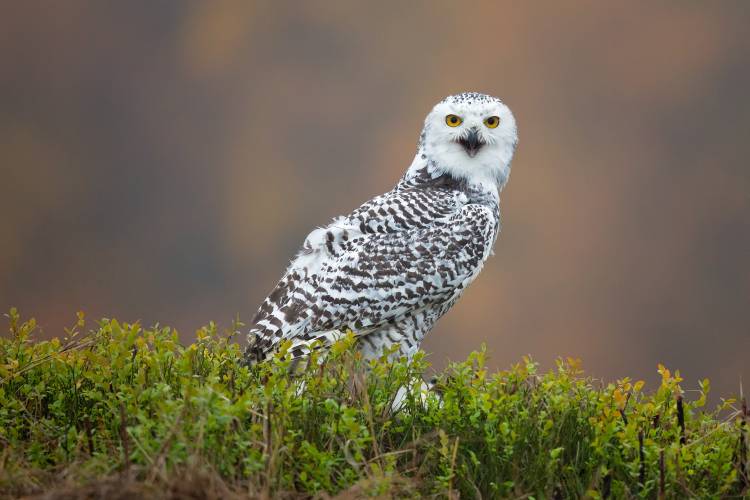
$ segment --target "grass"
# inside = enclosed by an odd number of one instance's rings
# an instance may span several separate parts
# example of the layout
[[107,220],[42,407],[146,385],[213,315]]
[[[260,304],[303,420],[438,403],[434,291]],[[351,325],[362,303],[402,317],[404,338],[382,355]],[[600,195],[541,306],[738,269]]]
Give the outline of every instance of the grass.
[[[46,498],[185,498],[374,496],[492,498],[740,498],[748,495],[747,406],[730,398],[711,411],[705,408],[709,382],[702,381],[696,398],[683,398],[680,375],[660,365],[661,385],[646,393],[642,382],[626,379],[606,384],[583,375],[577,360],[558,361],[556,369],[542,374],[529,358],[497,374],[487,371],[483,349],[440,373],[435,391],[422,391],[422,376],[428,365],[421,354],[407,362],[364,362],[357,355],[352,337],[336,345],[327,359],[309,363],[305,371],[291,378],[283,350],[274,361],[248,368],[242,365],[241,348],[212,324],[198,331],[195,343],[181,346],[173,329],[103,320],[87,331],[82,314],[63,340],[34,341],[35,320],[24,321],[11,309],[9,335],[0,338],[0,496],[42,495]],[[408,388],[403,403],[394,410],[393,400],[400,387]]]

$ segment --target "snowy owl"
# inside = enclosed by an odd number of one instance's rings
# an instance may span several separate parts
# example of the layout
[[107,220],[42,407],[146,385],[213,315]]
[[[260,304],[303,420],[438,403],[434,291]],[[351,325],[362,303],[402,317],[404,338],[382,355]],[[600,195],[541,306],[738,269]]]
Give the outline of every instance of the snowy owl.
[[368,201],[348,215],[336,218],[328,225],[312,231],[276,286],[261,305],[251,324],[245,359],[250,363],[266,360],[283,342],[291,341],[289,352],[296,361],[305,357],[311,349],[325,348],[349,330],[357,337],[357,345],[366,359],[381,356],[389,347],[395,356],[411,357],[439,318],[446,313],[480,272],[493,247],[500,229],[499,193],[507,182],[517,141],[516,121],[509,108],[497,98],[479,93],[463,93],[447,97],[438,103],[426,117],[413,162],[393,189]]

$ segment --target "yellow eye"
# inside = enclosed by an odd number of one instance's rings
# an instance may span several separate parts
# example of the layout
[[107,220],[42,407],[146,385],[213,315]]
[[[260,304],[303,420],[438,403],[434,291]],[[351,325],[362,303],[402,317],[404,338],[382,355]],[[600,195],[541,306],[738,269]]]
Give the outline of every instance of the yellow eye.
[[458,116],[453,114],[450,114],[446,116],[445,120],[447,125],[451,127],[455,127],[459,126],[462,122],[463,120],[459,117]]
[[490,116],[492,117],[489,117],[484,120],[484,124],[489,128],[496,128],[499,124],[500,120],[499,117],[495,116]]

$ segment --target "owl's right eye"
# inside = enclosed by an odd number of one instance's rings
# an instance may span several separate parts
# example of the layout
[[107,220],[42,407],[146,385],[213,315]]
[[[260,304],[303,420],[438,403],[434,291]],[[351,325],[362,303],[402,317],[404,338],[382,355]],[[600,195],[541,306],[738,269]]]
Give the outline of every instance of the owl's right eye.
[[462,122],[463,121],[459,116],[452,114],[450,114],[446,116],[445,120],[447,125],[451,127],[455,127],[459,126]]

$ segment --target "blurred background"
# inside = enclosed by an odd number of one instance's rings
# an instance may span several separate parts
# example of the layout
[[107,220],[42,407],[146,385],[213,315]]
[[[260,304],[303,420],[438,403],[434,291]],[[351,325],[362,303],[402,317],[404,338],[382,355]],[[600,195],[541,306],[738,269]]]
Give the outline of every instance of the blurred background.
[[391,188],[410,163],[425,114],[447,94],[475,90],[499,96],[514,110],[521,140],[508,187],[502,194],[503,233],[481,276],[423,344],[437,367],[487,343],[493,367],[504,368],[529,353],[549,369],[557,356],[580,357],[587,372],[607,380],[628,376],[655,384],[657,362],[680,369],[690,389],[706,376],[721,395],[739,394],[741,378],[750,385],[750,4],[743,2],[545,3],[375,2],[81,2],[52,5],[44,2],[5,3],[0,28],[0,309],[16,306],[40,321],[45,337],[61,335],[80,308],[91,319],[104,317],[176,326],[186,342],[211,319],[226,327],[236,315],[248,322],[310,229]]

